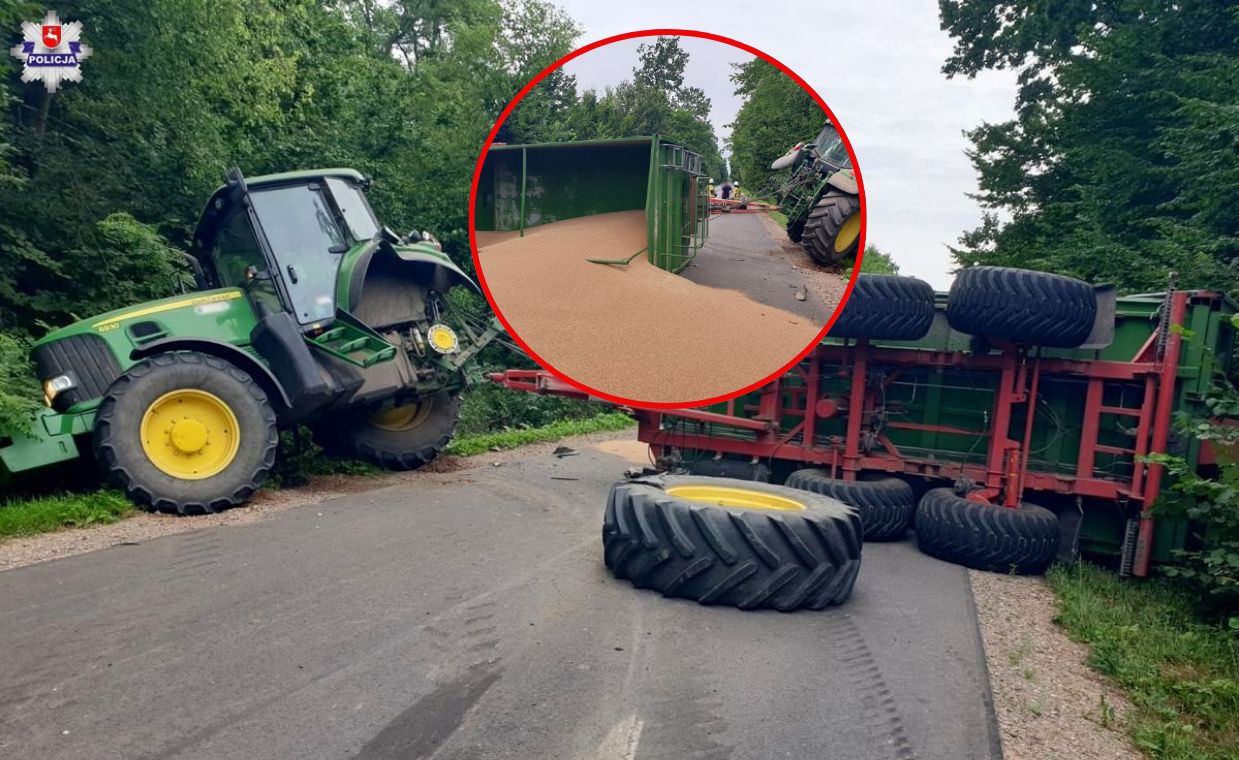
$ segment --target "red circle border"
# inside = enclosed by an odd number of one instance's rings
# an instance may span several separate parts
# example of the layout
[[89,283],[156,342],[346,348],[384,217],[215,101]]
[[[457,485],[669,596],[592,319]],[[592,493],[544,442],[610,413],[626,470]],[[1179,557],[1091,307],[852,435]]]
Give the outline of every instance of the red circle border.
[[[559,379],[591,396],[620,405],[637,409],[661,409],[692,408],[725,402],[756,390],[782,376],[798,364],[816,348],[836,321],[850,297],[860,270],[865,248],[867,228],[867,207],[863,180],[851,141],[836,116],[821,97],[807,82],[779,60],[750,45],[719,34],[687,29],[662,28],[633,31],[604,38],[578,48],[542,70],[513,97],[490,130],[476,164],[471,184],[468,213],[469,242],[476,274],[484,294],[502,325],[519,346],[544,369]],[[861,226],[857,253],[851,276],[839,304],[814,340],[800,353],[782,367],[763,379],[732,392],[707,399],[683,402],[644,402],[617,396],[594,389],[567,376],[542,358],[523,340],[504,316],[489,288],[479,258],[475,232],[476,216],[475,203],[484,162],[499,130],[514,109],[532,89],[551,73],[577,57],[603,46],[624,40],[652,36],[684,36],[710,40],[730,45],[759,57],[779,69],[808,93],[836,127],[851,160],[861,202]]]

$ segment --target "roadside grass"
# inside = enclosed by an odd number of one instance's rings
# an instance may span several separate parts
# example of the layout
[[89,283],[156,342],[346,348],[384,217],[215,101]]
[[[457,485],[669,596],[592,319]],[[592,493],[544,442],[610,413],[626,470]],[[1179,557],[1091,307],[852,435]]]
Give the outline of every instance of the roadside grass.
[[1089,665],[1124,687],[1135,709],[1127,716],[1134,743],[1154,760],[1236,760],[1239,756],[1239,634],[1199,618],[1191,596],[1166,578],[1143,581],[1124,579],[1095,566],[1081,563],[1052,569],[1046,578],[1061,600],[1057,621],[1072,637],[1090,644]]
[[786,227],[788,220],[787,216],[780,211],[777,210],[768,212],[769,217],[779,224],[782,227]]
[[129,514],[134,508],[130,501],[120,492],[112,490],[101,490],[88,493],[66,493],[0,502],[0,537],[24,536],[66,528],[116,522]]
[[[106,489],[75,493],[71,492],[0,501],[0,538],[37,534],[65,528],[116,522],[132,513],[135,508],[121,492]],[[592,417],[559,421],[543,426],[463,436],[450,444],[445,453],[454,456],[469,457],[490,451],[511,449],[532,443],[552,441],[566,437],[598,432],[624,430],[636,424],[629,416],[618,413],[606,413]],[[333,475],[364,476],[383,472],[367,462],[327,457],[317,447],[311,445],[293,453],[286,452],[270,483],[276,488],[293,487],[303,484],[312,476]]]

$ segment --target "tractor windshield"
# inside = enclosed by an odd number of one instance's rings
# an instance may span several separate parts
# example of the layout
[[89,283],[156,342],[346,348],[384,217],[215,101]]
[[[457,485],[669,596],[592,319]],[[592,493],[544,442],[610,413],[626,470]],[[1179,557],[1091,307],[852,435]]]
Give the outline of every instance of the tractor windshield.
[[336,177],[328,177],[326,182],[343,217],[345,223],[354,240],[360,242],[372,240],[380,233],[380,227],[361,189],[355,184]]
[[827,123],[814,142],[819,159],[829,165],[834,171],[851,168],[851,161],[844,143],[832,124]]
[[342,253],[348,249],[344,234],[337,224],[320,186],[304,184],[252,189],[249,195],[273,256],[278,263],[278,275],[285,283],[294,315],[302,325],[334,317],[335,312],[334,296],[337,272]]

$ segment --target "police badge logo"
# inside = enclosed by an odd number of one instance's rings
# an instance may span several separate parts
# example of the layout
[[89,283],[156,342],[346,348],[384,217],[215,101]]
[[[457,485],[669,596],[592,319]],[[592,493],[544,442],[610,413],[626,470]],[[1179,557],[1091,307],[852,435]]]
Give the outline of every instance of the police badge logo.
[[21,81],[26,82],[42,81],[50,94],[55,92],[63,81],[81,82],[82,77],[81,62],[92,55],[92,49],[81,42],[82,24],[78,22],[62,23],[54,11],[49,11],[41,23],[26,22],[22,23],[23,41],[10,49],[11,54],[23,62]]

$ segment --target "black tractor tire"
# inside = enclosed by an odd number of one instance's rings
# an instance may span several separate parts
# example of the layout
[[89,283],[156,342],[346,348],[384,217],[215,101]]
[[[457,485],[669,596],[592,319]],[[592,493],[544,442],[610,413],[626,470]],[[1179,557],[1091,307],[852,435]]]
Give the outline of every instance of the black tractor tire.
[[787,237],[793,242],[801,244],[805,225],[805,219],[799,220],[789,220],[786,226]]
[[692,475],[712,477],[722,477],[760,482],[769,482],[771,474],[769,467],[763,463],[753,463],[745,460],[724,458],[720,459],[705,458],[693,461],[688,466],[688,473]]
[[871,480],[849,481],[831,478],[828,470],[810,468],[794,471],[784,483],[787,487],[821,494],[838,500],[854,508],[859,512],[863,528],[863,538],[867,541],[889,541],[901,539],[910,525],[916,506],[916,498],[910,485],[904,481],[893,477],[883,477]]
[[405,425],[397,424],[382,426],[375,421],[375,417],[352,409],[336,413],[313,427],[316,437],[328,451],[355,457],[389,470],[412,470],[427,464],[437,458],[451,441],[460,413],[460,394],[440,393],[421,399],[418,413]]
[[[111,384],[97,410],[93,438],[93,451],[106,479],[122,489],[131,500],[144,509],[183,515],[212,513],[243,504],[264,484],[274,466],[278,442],[276,416],[264,391],[248,373],[220,358],[195,352],[180,351],[154,355],[135,364]],[[146,417],[166,395],[178,392],[205,392],[224,404],[235,418],[238,433],[236,454],[219,473],[197,479],[178,477],[157,466],[144,449],[142,431]],[[153,435],[146,445],[154,446],[160,443]]]
[[860,212],[860,201],[857,195],[846,193],[834,188],[828,188],[810,212],[804,225],[801,243],[806,252],[814,262],[824,266],[831,266],[856,255],[859,245],[859,235],[841,250],[836,245],[836,238],[846,222],[854,215]]
[[851,294],[829,333],[832,337],[895,340],[916,340],[925,336],[932,326],[935,312],[935,301],[933,289],[928,283],[913,277],[878,274],[860,274],[857,278]]
[[1084,343],[1092,331],[1097,312],[1097,303],[1094,288],[1083,281],[1055,274],[1003,267],[977,266],[959,271],[949,292],[946,316],[952,328],[961,332],[1050,347],[1077,347]]
[[924,493],[916,512],[915,527],[918,546],[922,552],[943,560],[975,569],[1016,574],[1042,574],[1055,559],[1059,547],[1060,535],[1057,517],[1051,510],[1029,503],[1022,503],[1016,508],[974,502],[959,496],[950,488],[937,488]]
[[[666,596],[746,609],[769,608],[787,612],[802,608],[821,609],[844,602],[851,593],[860,566],[862,542],[860,517],[853,508],[827,497],[751,481],[690,476],[660,476],[616,483],[613,487],[606,508],[602,534],[605,564],[617,578],[629,580],[637,587],[655,590]],[[718,489],[739,489],[793,502],[803,508],[790,510],[763,509],[721,505],[706,498],[674,495],[675,488],[702,485]]]

